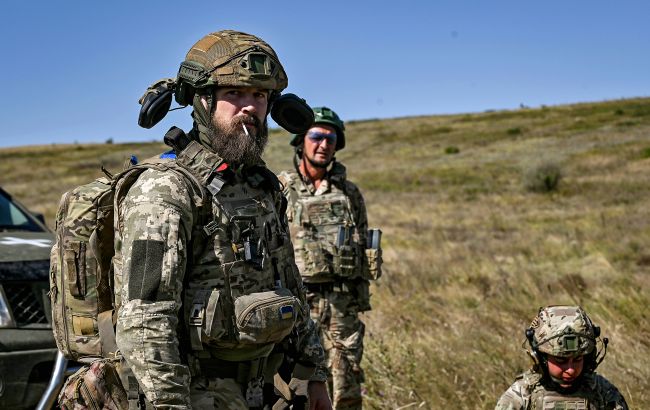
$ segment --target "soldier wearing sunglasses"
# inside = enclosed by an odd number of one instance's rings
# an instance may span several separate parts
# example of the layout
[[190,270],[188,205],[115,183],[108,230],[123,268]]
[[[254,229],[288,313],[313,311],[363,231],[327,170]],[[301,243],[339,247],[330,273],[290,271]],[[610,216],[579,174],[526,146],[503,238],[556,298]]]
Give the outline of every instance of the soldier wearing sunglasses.
[[358,187],[347,179],[345,166],[335,160],[335,153],[345,147],[345,124],[334,111],[326,107],[313,108],[315,116],[314,124],[306,133],[295,135],[290,143],[295,149],[294,161],[295,171],[283,171],[279,177],[284,186],[284,193],[288,200],[287,214],[297,263],[305,285],[312,318],[320,328],[321,343],[325,349],[328,367],[331,372],[328,383],[334,409],[360,409],[362,405],[361,384],[364,379],[360,365],[363,352],[364,325],[358,313],[370,310],[369,295],[369,281],[379,278],[381,271],[380,229],[368,230],[367,215],[363,197]]

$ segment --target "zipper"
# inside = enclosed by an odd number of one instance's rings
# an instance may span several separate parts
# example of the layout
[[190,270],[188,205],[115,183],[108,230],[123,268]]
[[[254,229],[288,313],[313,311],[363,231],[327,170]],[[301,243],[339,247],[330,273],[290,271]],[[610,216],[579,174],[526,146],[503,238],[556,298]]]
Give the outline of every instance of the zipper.
[[[82,377],[80,388],[80,392],[82,397],[86,403],[89,408],[95,410],[101,410],[97,402]],[[87,370],[91,372],[91,367]]]
[[[63,242],[63,233],[65,226],[59,230],[59,235],[58,239],[59,243],[59,256],[61,264],[61,270],[60,274],[61,282],[61,319],[63,323],[64,333],[64,338],[66,350],[66,354],[70,354],[70,347],[68,331],[68,325],[66,317],[66,305],[65,296],[66,290],[63,282],[65,279],[65,273],[63,272],[64,266],[64,251],[65,245]],[[69,201],[68,201],[72,191],[68,191],[63,201],[64,205],[63,214],[67,216]],[[65,219],[60,222],[63,224]]]

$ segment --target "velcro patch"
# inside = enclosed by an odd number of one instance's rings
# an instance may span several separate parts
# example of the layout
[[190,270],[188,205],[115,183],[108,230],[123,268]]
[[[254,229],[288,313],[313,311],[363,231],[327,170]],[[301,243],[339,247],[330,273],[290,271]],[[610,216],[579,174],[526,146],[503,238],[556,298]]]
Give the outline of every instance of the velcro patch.
[[157,300],[157,295],[161,280],[164,251],[164,244],[162,241],[146,240],[135,240],[133,243],[131,259],[131,269],[128,281],[128,296],[129,300],[138,299],[149,301]]

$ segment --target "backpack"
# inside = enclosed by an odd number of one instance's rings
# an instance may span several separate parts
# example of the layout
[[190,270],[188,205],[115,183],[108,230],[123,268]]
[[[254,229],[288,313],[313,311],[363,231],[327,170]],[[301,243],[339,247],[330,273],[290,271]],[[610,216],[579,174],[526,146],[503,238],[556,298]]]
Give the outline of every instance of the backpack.
[[175,165],[173,161],[152,158],[131,167],[114,176],[105,171],[107,176],[77,187],[62,195],[56,215],[55,241],[50,256],[50,296],[54,337],[58,348],[67,359],[91,363],[94,359],[115,357],[117,350],[114,327],[118,308],[115,303],[113,275],[114,237],[114,207],[143,172],[149,169],[167,170],[171,169],[198,184],[195,178],[188,172]]

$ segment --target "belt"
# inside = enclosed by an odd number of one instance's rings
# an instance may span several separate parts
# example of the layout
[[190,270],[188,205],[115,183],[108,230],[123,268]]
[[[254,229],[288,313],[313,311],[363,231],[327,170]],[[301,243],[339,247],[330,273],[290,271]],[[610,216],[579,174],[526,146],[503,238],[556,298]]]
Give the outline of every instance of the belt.
[[207,359],[199,359],[199,365],[203,376],[211,378],[234,379],[240,384],[245,385],[251,380],[257,378],[262,377],[266,363],[267,358],[264,357],[252,360],[236,362],[213,358]]
[[329,282],[317,283],[303,282],[308,292],[315,293],[343,292],[350,292],[351,290],[349,286],[345,283],[341,282]]

